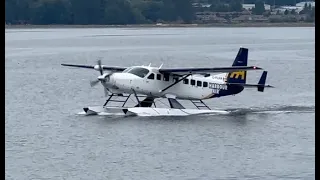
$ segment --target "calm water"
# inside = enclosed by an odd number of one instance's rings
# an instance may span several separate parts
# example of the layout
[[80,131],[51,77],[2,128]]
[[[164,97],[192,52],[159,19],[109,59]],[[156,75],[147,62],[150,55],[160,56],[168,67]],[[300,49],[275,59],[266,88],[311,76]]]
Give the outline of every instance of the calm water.
[[[86,179],[90,180],[111,179],[176,179],[315,179],[315,115],[314,111],[315,101],[314,81],[315,65],[315,28],[158,28],[143,29],[68,29],[6,30],[5,40],[5,104],[5,179],[23,180],[30,179]],[[215,115],[180,117],[145,117],[95,116],[86,117],[76,114],[89,105],[100,105],[104,103],[103,91],[100,86],[90,87],[89,82],[100,74],[96,71],[61,67],[60,63],[87,64],[95,64],[98,58],[102,58],[103,64],[115,66],[147,65],[151,63],[157,66],[164,62],[163,67],[203,67],[230,66],[240,46],[249,47],[249,65],[257,65],[269,71],[267,83],[275,86],[275,89],[268,89],[263,93],[248,89],[236,96],[208,100],[207,104],[214,108],[232,109],[233,113],[226,115]],[[257,83],[262,72],[248,72],[248,82]]]

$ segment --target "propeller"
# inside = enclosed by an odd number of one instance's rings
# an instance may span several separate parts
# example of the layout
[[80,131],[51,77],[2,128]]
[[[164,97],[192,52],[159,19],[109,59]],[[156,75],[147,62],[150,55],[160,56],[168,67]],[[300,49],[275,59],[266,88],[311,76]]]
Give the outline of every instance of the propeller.
[[[97,62],[97,64],[94,68],[98,70],[99,70],[101,76],[102,74],[103,76],[103,69],[101,64],[101,60],[99,59]],[[93,87],[97,85],[98,83],[102,81],[103,80],[98,77],[98,79],[91,81],[90,82],[90,86]]]
[[[100,73],[100,75],[96,80],[90,81],[90,86],[92,87],[96,86],[100,81],[101,83],[105,82],[106,78],[110,78],[109,77],[112,73],[105,75],[107,76],[102,76],[104,75],[103,70],[103,68],[101,64],[101,59],[98,59],[97,63],[98,64],[94,66],[94,69],[99,71]],[[108,96],[109,92],[109,90],[108,89],[104,87],[105,96]]]
[[101,64],[101,60],[100,59],[97,61],[100,74],[101,75],[103,75],[103,69]]
[[96,79],[98,80],[90,81],[90,86],[93,87],[97,85],[100,81],[101,80]]

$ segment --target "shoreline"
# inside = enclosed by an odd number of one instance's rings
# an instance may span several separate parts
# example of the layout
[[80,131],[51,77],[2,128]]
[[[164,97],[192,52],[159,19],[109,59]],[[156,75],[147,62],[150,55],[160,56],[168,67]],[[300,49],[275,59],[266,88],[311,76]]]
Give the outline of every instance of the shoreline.
[[145,24],[123,25],[5,25],[5,29],[28,29],[49,28],[168,28],[172,27],[173,28],[177,28],[182,27],[180,28],[201,27],[253,27],[315,27],[315,23],[304,22],[290,23],[261,23],[257,22],[253,23],[247,22],[249,23],[222,23],[200,24]]

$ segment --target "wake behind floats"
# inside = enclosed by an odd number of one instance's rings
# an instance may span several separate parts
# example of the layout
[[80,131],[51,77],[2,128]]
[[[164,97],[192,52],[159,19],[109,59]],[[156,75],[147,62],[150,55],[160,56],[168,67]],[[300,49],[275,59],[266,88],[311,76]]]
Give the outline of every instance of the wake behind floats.
[[[262,70],[262,68],[255,66],[247,66],[248,60],[248,49],[241,47],[231,67],[195,68],[168,68],[145,66],[119,67],[114,67],[102,65],[100,59],[97,65],[93,66],[83,65],[61,64],[67,66],[82,68],[94,69],[100,72],[100,74],[95,81],[90,82],[92,87],[96,85],[100,82],[104,89],[107,100],[103,106],[88,107],[83,108],[85,113],[89,115],[101,113],[120,112],[126,115],[147,115],[151,116],[176,115],[185,115],[209,113],[227,113],[226,111],[214,110],[210,109],[202,100],[233,95],[238,94],[246,88],[257,88],[258,92],[263,92],[265,87],[274,87],[265,84],[267,76],[267,71],[263,71],[258,84],[250,84],[246,83],[247,71],[254,70]],[[170,108],[157,108],[155,102],[155,98],[165,98],[169,100]],[[178,99],[185,100],[189,100],[195,105],[197,109],[186,109],[177,101]],[[107,106],[109,102],[114,101],[113,97],[123,97],[122,106]],[[133,107],[129,107],[125,106],[131,95],[134,95],[138,103]],[[143,101],[139,100],[140,95],[144,96]],[[220,73],[213,75],[211,73]]]

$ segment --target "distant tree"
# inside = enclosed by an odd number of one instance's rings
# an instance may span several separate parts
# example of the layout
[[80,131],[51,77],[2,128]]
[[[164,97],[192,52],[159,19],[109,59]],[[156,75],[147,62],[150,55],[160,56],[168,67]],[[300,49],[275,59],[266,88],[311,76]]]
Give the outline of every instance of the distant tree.
[[148,2],[144,2],[140,4],[139,9],[141,9],[141,12],[143,16],[147,19],[152,20],[150,21],[156,22],[161,19],[163,19],[165,18],[162,13],[163,13],[164,9],[164,4],[161,2],[155,2],[152,1]]
[[311,3],[309,3],[308,8],[307,7],[308,11],[309,11],[313,10],[312,9]]
[[272,17],[270,17],[269,20],[271,23],[276,23],[281,22],[284,20],[282,18]]
[[211,10],[209,11],[218,12],[224,12],[229,11],[229,7],[226,7],[226,4],[221,0],[211,0],[209,1],[208,1],[211,5],[209,9]]
[[308,3],[306,3],[305,2],[304,7],[299,13],[300,14],[310,14],[312,10],[311,4],[308,5]]
[[5,21],[10,23],[14,23],[27,22],[30,20],[30,10],[31,2],[30,2],[26,0],[5,0]]
[[272,12],[268,11],[262,14],[266,17],[268,17],[272,14],[270,13]]
[[217,4],[213,4],[215,3],[211,4],[209,8],[211,12],[212,10],[214,12],[216,8]]
[[73,18],[74,24],[103,24],[105,21],[104,17],[105,17],[104,11],[105,12],[104,0],[89,0],[91,1],[85,0],[70,0],[72,9]]
[[290,14],[295,15],[297,14],[295,10],[296,9],[292,9],[290,13]]
[[225,4],[215,4],[217,5],[212,4],[210,8],[211,11],[216,12],[228,12],[229,10],[229,6]]
[[18,23],[16,22],[18,18],[17,17],[17,12],[15,10],[17,7],[17,5],[15,1],[9,0],[5,0],[5,22],[8,23]]
[[264,2],[259,0],[255,2],[255,6],[252,10],[254,14],[258,15],[262,15],[265,11]]
[[[195,8],[193,8],[192,3],[211,3],[210,11],[217,12],[227,12],[234,11],[238,12],[242,11],[242,0],[5,0],[5,22],[11,24],[27,23],[36,24],[121,24],[152,23],[165,21],[166,22],[171,22],[180,20],[186,23],[190,23],[194,20]],[[262,14],[265,12],[264,3],[277,6],[284,5],[294,5],[305,0],[245,0],[245,3],[255,3],[255,8],[253,8],[253,14]],[[301,14],[305,14],[309,21],[314,21],[315,9],[311,4],[306,3],[303,10],[298,13]],[[196,8],[201,10],[205,11],[205,8]]]
[[305,3],[304,6],[303,10],[307,10],[308,8],[308,3]]
[[226,14],[224,18],[227,20],[230,20],[230,15],[228,14]]
[[148,22],[146,18],[144,17],[139,9],[135,8],[133,8],[132,11],[133,15],[135,20],[134,20],[136,23],[143,24]]
[[301,16],[300,21],[304,21],[305,19],[306,18],[302,17]]
[[162,18],[163,20],[168,21],[175,21],[177,18],[177,12],[175,10],[175,3],[174,5],[173,0],[163,0]]
[[315,22],[315,7],[312,7],[310,11],[305,15],[307,15],[305,21],[310,22]]
[[285,15],[288,15],[289,11],[286,9],[284,12]]
[[[130,3],[128,1],[124,0],[109,0],[106,5],[105,12],[105,23],[108,24],[135,24],[137,19],[136,18],[134,13]],[[139,12],[134,12],[137,13]]]
[[191,1],[192,0],[173,0],[172,2],[174,3],[175,9],[178,16],[186,23],[191,23],[194,18],[194,12],[193,7]]
[[307,16],[305,20],[307,22],[314,22],[315,21],[314,17],[308,16]]
[[294,6],[295,5],[297,1],[295,0],[277,0],[274,2],[278,4],[277,5],[283,6],[284,5]]
[[241,12],[242,10],[242,5],[241,0],[236,0],[232,1],[229,5],[229,9],[230,11]]
[[315,16],[315,7],[312,7],[312,9],[310,15],[310,16],[314,18]]
[[[42,3],[37,6],[33,7],[32,12],[31,14],[30,12],[31,19],[31,23],[34,24],[71,24],[72,22],[70,10],[70,5],[68,2],[61,0],[57,0],[55,1],[46,1]],[[38,15],[41,14],[41,16]]]

